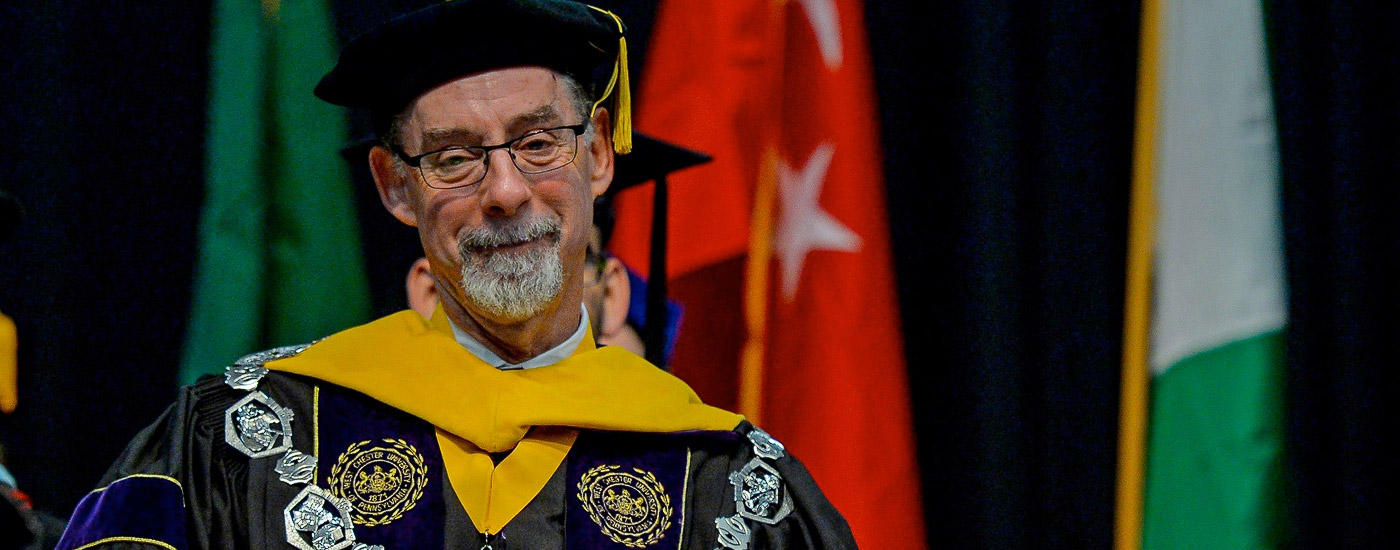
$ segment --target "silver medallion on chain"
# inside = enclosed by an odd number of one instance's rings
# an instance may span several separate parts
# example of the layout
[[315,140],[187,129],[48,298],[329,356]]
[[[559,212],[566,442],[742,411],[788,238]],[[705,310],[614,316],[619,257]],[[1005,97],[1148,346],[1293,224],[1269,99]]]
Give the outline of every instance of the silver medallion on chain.
[[762,457],[774,460],[782,458],[785,454],[785,447],[768,433],[755,427],[746,435],[753,445],[755,454]]
[[751,532],[742,516],[737,514],[733,516],[716,518],[715,523],[718,533],[718,543],[723,547],[729,550],[747,550],[751,536]]
[[285,483],[293,485],[309,483],[313,480],[316,463],[316,457],[291,449],[285,453],[273,470],[279,474],[279,479]]
[[225,383],[232,388],[245,391],[250,391],[256,388],[261,378],[265,376],[268,371],[265,367],[257,364],[248,365],[242,364],[235,364],[227,367],[225,374]]
[[309,348],[313,343],[282,346],[249,354],[242,357],[235,362],[236,365],[256,365],[260,366],[268,362],[295,356]]
[[232,405],[225,411],[225,439],[228,444],[252,458],[261,458],[285,452],[292,448],[292,433],[291,424],[294,414],[292,410],[281,406],[261,391],[253,391]]
[[268,362],[295,356],[309,348],[313,343],[283,346],[249,354],[238,359],[234,364],[227,367],[225,374],[225,383],[236,390],[250,391],[255,389],[260,381],[269,372],[263,365]]
[[284,510],[284,519],[285,531],[288,543],[302,550],[340,550],[353,547],[358,550],[356,543],[351,515],[352,507],[348,502],[338,499],[316,485],[307,485],[288,505]]
[[779,472],[758,458],[754,458],[738,471],[730,474],[729,480],[734,489],[736,508],[740,516],[771,525],[777,523],[786,517],[792,510],[793,506]]

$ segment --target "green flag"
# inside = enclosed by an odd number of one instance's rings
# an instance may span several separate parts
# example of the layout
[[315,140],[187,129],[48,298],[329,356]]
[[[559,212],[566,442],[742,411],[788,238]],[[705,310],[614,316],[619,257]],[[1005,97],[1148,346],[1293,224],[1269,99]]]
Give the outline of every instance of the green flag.
[[331,15],[323,1],[216,0],[213,14],[206,166],[206,194],[199,235],[199,252],[192,303],[179,380],[188,384],[203,374],[218,372],[244,354],[274,346],[305,343],[368,320],[370,308],[350,174],[339,154],[348,137],[344,111],[314,98],[313,85],[334,63],[336,46]]
[[1157,232],[1150,360],[1152,372],[1143,539],[1144,550],[1258,549],[1275,547],[1279,538],[1283,465],[1283,343],[1287,314],[1279,178],[1279,158],[1260,0],[1208,0],[1192,2],[1167,2],[1162,27],[1157,182]]

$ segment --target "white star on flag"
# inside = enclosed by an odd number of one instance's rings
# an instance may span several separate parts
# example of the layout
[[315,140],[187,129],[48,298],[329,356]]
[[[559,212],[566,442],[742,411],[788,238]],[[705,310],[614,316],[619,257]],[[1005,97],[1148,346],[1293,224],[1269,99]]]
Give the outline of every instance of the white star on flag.
[[860,249],[861,243],[860,237],[820,207],[819,201],[827,172],[836,148],[830,143],[823,143],[815,149],[800,172],[795,171],[786,160],[780,160],[777,173],[781,210],[774,237],[781,269],[784,299],[790,300],[795,296],[806,255],[811,251],[828,250],[854,253]]
[[808,22],[816,36],[824,61],[828,68],[833,71],[837,70],[842,62],[842,47],[839,23],[839,15],[834,0],[799,0],[808,18]]

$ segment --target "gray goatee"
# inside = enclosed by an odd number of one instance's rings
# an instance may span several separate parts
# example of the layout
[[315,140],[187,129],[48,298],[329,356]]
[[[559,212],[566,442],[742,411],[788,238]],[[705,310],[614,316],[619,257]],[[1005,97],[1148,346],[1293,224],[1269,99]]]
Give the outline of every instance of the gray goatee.
[[[496,228],[482,228],[463,235],[458,242],[462,260],[462,286],[468,300],[486,312],[507,322],[518,322],[539,314],[562,290],[563,272],[559,254],[561,231],[559,221],[551,219],[539,219],[528,222]],[[518,244],[544,238],[548,246],[519,253],[498,252],[496,247]]]

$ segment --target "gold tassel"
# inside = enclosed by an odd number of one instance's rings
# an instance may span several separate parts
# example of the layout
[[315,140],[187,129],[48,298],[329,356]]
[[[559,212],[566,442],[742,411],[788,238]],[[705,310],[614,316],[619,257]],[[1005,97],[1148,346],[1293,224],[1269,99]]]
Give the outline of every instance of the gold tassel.
[[628,71],[627,48],[624,26],[620,18],[610,11],[590,5],[589,7],[609,16],[616,22],[619,33],[619,51],[612,76],[605,91],[593,107],[595,111],[598,105],[607,99],[617,87],[617,93],[612,110],[614,151],[619,154],[631,153],[632,146],[632,135],[630,81]]
[[617,73],[620,88],[617,92],[616,105],[616,115],[614,127],[614,136],[615,151],[620,154],[630,153],[632,146],[632,133],[630,83],[628,73],[627,47],[625,36],[620,38]]

